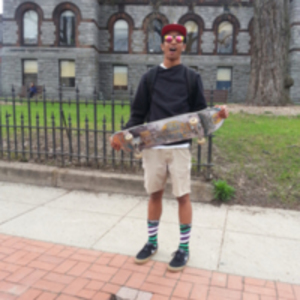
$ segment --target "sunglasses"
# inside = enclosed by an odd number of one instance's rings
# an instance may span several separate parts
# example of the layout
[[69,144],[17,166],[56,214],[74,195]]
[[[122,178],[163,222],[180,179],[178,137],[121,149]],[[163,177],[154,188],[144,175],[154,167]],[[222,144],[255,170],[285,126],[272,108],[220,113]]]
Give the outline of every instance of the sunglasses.
[[164,41],[168,43],[170,43],[174,40],[172,39],[175,39],[177,43],[182,43],[184,40],[184,36],[180,35],[175,36],[169,35],[165,35],[164,37]]

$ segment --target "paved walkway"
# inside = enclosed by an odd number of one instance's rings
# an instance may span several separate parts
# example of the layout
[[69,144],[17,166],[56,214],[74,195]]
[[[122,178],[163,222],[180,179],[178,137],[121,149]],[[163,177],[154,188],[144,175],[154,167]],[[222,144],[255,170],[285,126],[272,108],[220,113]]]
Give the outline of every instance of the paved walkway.
[[159,239],[160,249],[154,260],[143,266],[134,265],[133,256],[146,240],[146,201],[142,198],[117,195],[98,194],[13,184],[0,182],[0,299],[67,299],[109,299],[112,294],[117,294],[121,299],[136,300],[160,299],[247,300],[300,300],[300,213],[291,211],[224,206],[216,207],[209,205],[194,203],[194,217],[189,266],[181,273],[174,274],[166,271],[166,264],[171,258],[170,254],[177,248],[179,236],[178,223],[176,219],[177,206],[175,201],[165,200],[163,216],[160,224]]
[[288,300],[300,300],[300,286],[293,286],[289,284],[230,275],[188,267],[181,273],[171,273],[166,271],[166,263],[151,261],[143,266],[137,266],[133,261],[133,257],[123,255],[84,249],[25,239],[0,234],[0,300],[13,299],[31,300],[35,299],[42,300],[66,300],[85,299],[106,300],[111,299],[111,294],[116,294],[124,299],[155,300],[184,300],[188,299],[209,300],[271,300],[275,299]]

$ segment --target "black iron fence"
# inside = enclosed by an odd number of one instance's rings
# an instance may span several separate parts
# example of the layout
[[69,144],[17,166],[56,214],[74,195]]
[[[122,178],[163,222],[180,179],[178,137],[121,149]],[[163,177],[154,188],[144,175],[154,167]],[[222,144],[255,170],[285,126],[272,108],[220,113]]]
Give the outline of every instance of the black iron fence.
[[[25,162],[34,162],[65,167],[73,167],[80,166],[110,170],[117,170],[125,172],[141,172],[141,161],[134,158],[132,153],[117,152],[110,147],[109,138],[114,132],[123,128],[129,117],[133,98],[133,91],[129,91],[128,100],[118,100],[113,93],[110,100],[99,100],[96,89],[92,97],[81,97],[77,88],[73,98],[66,98],[60,89],[57,99],[47,97],[46,88],[40,96],[23,98],[17,95],[13,86],[11,97],[0,98],[0,160],[15,160]],[[196,141],[192,143],[192,176],[204,175],[207,179],[211,177],[212,157],[212,136],[208,136],[205,146],[198,145]],[[212,104],[213,90],[210,97]]]

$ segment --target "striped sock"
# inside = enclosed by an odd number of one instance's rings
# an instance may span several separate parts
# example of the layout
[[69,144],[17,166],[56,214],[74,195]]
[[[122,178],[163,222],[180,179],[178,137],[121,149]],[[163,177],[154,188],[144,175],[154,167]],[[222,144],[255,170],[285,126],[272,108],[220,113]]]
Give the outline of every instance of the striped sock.
[[181,249],[185,251],[187,253],[189,253],[189,242],[191,229],[191,225],[189,224],[181,224],[180,227],[180,242],[179,249]]
[[157,236],[159,224],[159,221],[152,221],[148,220],[148,242],[153,244],[156,248],[157,246]]

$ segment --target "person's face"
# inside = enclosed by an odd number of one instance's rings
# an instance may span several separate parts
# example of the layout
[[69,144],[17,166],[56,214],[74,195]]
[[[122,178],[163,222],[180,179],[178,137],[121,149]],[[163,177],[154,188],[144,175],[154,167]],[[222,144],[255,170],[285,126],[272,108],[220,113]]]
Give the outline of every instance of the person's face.
[[[184,37],[179,32],[175,31],[170,31],[172,32],[167,33],[164,38],[164,42],[161,44],[161,48],[166,58],[171,60],[175,60],[180,58],[182,52],[185,50],[186,46],[183,42]],[[175,38],[178,36],[182,36],[182,41],[180,41],[180,38]],[[171,36],[173,38],[165,38],[166,36],[170,37]]]

